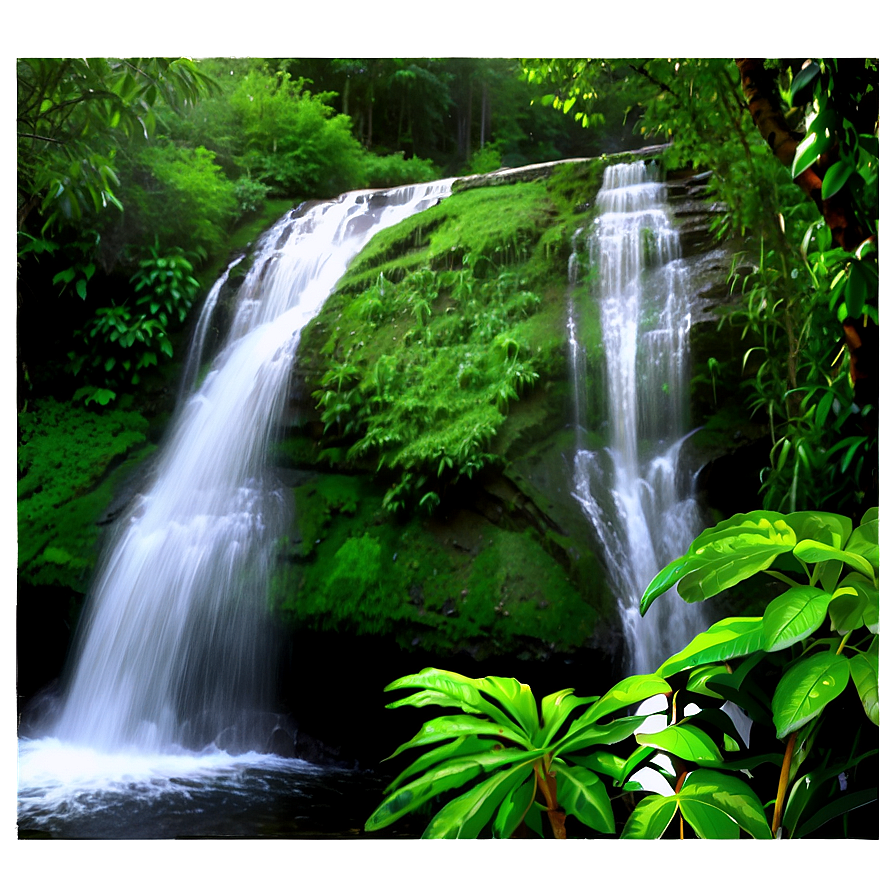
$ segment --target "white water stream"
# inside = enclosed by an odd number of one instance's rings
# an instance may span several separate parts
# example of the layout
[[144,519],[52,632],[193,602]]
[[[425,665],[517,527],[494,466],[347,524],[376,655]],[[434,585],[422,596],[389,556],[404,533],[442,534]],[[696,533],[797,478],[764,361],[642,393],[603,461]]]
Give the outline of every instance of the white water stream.
[[34,736],[19,739],[19,814],[37,824],[97,804],[97,794],[132,789],[148,793],[183,786],[172,780],[234,773],[248,765],[284,762],[277,756],[262,757],[275,724],[270,709],[276,658],[266,604],[268,579],[277,542],[288,524],[290,497],[280,490],[266,463],[268,445],[284,414],[291,368],[304,326],[317,314],[355,254],[376,232],[428,207],[450,192],[450,180],[386,191],[354,193],[285,216],[261,239],[251,268],[237,294],[230,333],[202,383],[193,390],[207,328],[225,278],[214,285],[199,321],[176,418],[156,461],[150,486],[129,505],[102,561],[82,619],[61,704]]
[[[685,550],[701,528],[692,479],[679,466],[679,453],[687,434],[689,371],[688,333],[691,319],[686,266],[681,260],[678,237],[665,202],[665,188],[643,161],[607,168],[597,200],[598,214],[587,240],[591,268],[600,274],[592,280],[591,302],[569,317],[571,369],[575,384],[576,424],[580,437],[574,464],[575,495],[604,548],[606,563],[617,599],[627,645],[629,671],[640,673],[652,671],[667,657],[685,645],[703,626],[701,606],[684,604],[676,594],[657,601],[642,620],[638,609],[641,595],[657,571]],[[600,382],[588,381],[579,331],[585,314],[598,314],[605,364]],[[596,388],[608,423],[604,449],[586,449],[586,408],[595,403]],[[576,264],[571,264],[571,279],[577,276]]]

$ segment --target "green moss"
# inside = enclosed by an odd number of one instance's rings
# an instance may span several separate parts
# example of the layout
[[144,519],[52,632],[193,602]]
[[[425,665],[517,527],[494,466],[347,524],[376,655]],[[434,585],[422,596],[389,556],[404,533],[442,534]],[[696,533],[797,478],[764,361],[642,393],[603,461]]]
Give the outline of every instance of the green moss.
[[23,581],[35,584],[61,584],[83,591],[95,561],[100,531],[97,524],[111,503],[115,488],[155,447],[146,444],[148,423],[139,413],[120,409],[108,409],[101,412],[47,398],[35,402],[18,417],[20,427],[18,505],[19,569]]
[[404,648],[416,647],[444,652],[464,649],[483,654],[526,650],[565,651],[582,645],[592,636],[597,613],[582,601],[560,564],[543,548],[534,531],[504,531],[474,513],[427,521],[415,516],[400,526],[389,525],[382,509],[382,490],[369,477],[320,474],[295,490],[298,529],[289,551],[289,562],[279,565],[271,598],[281,617],[289,624],[314,629],[387,636]]

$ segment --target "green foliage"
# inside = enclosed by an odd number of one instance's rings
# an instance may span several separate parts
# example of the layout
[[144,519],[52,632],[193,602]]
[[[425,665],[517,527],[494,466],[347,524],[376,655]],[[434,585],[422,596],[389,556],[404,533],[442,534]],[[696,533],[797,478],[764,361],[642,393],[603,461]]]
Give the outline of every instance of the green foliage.
[[[426,722],[417,736],[395,750],[442,744],[418,757],[386,790],[387,797],[367,821],[367,830],[375,830],[418,808],[433,812],[447,789],[468,788],[436,813],[423,837],[478,837],[490,820],[493,837],[519,836],[524,822],[541,835],[541,815],[547,814],[555,836],[565,837],[565,815],[573,815],[597,831],[630,839],[654,839],[670,835],[673,818],[680,815],[679,836],[685,837],[685,826],[702,839],[807,837],[842,816],[845,837],[849,813],[877,801],[876,757],[879,719],[879,576],[878,514],[875,508],[855,528],[847,517],[821,512],[739,514],[701,533],[685,555],[661,569],[644,593],[642,612],[677,582],[680,595],[690,601],[711,598],[763,571],[789,586],[768,604],[762,616],[720,620],[663,663],[655,674],[627,678],[602,698],[574,698],[569,688],[543,700],[540,716],[528,688],[512,679],[470,679],[431,668],[392,683],[387,690],[414,686],[418,692],[389,706],[449,706],[464,712]],[[608,723],[604,717],[617,710],[663,694],[666,705],[647,716],[622,717]],[[625,819],[616,817],[624,804],[610,799],[607,784],[637,801]],[[751,722],[748,740],[742,736],[725,704],[740,708]],[[648,769],[661,774],[655,786],[637,772]],[[821,630],[826,622],[835,638]]]
[[[806,763],[821,762],[821,769],[851,778],[859,778],[858,762],[876,753],[876,748],[857,753],[857,744],[873,745],[879,723],[877,664],[879,637],[879,588],[878,511],[868,511],[855,529],[847,517],[823,512],[801,512],[784,515],[766,511],[738,514],[701,534],[692,544],[685,556],[669,564],[655,576],[642,598],[642,612],[677,582],[679,594],[688,602],[713,597],[762,571],[789,586],[768,604],[761,617],[720,620],[660,667],[657,674],[669,679],[689,672],[685,690],[722,697],[742,707],[755,722],[772,725],[778,741],[786,741],[772,827],[777,832],[782,820],[789,836],[803,836],[812,825],[788,824],[784,798],[795,799],[797,774]],[[827,743],[815,742],[827,714],[840,708],[851,679],[864,716],[844,747],[836,731],[828,731]],[[856,807],[854,792],[821,809],[828,818]],[[823,803],[821,784],[829,778],[818,771],[806,771],[802,780]],[[876,788],[868,788],[862,800],[876,799]]]
[[369,154],[365,159],[365,182],[369,187],[382,188],[408,184],[429,182],[439,178],[440,172],[430,160],[419,158],[415,155],[407,159],[401,151],[387,155],[379,155]]
[[245,142],[235,157],[236,164],[254,179],[272,188],[274,195],[328,197],[363,182],[364,162],[362,147],[351,134],[351,122],[347,117],[333,114],[326,95],[314,95],[304,88],[303,80],[293,81],[287,72],[268,73],[258,69],[250,69],[230,94],[230,103],[236,113]]
[[227,230],[239,213],[234,185],[226,178],[213,153],[201,146],[189,148],[160,137],[150,145],[143,148],[123,167],[121,196],[130,213],[119,238],[136,245],[158,242],[164,250],[187,245],[198,251],[214,251],[222,246]]
[[502,164],[502,154],[500,149],[496,144],[490,143],[482,147],[474,153],[469,165],[469,174],[476,174],[492,172],[500,168]]
[[69,351],[69,372],[88,382],[75,392],[75,399],[104,405],[115,399],[120,390],[139,384],[143,371],[157,366],[163,356],[172,357],[173,351],[168,332],[171,326],[182,324],[199,288],[199,283],[192,274],[194,265],[177,249],[162,256],[157,246],[150,248],[151,255],[140,262],[132,279],[137,298],[131,303],[96,308],[87,325],[74,333],[81,345]]
[[24,221],[36,206],[43,216],[43,230],[55,230],[67,222],[79,222],[84,215],[101,213],[110,205],[122,207],[114,192],[118,184],[114,151],[122,140],[150,135],[155,127],[154,105],[158,102],[176,105],[195,103],[212,85],[211,79],[191,60],[155,57],[134,59],[63,59],[39,58],[17,59],[18,230],[23,230]]
[[[128,471],[128,465],[117,466],[127,458],[140,457],[135,453],[146,445],[147,421],[135,411],[105,409],[101,414],[85,407],[45,398],[30,403],[29,409],[19,414],[18,481],[18,506],[19,574],[27,582],[34,584],[62,584],[83,591],[95,558],[99,531],[97,524],[109,507],[116,482]],[[108,475],[117,467],[116,475]]]
[[540,833],[545,814],[555,837],[566,838],[565,819],[574,816],[591,829],[606,834],[615,833],[614,815],[605,781],[612,786],[620,767],[610,747],[630,738],[645,717],[615,714],[647,698],[666,691],[666,682],[655,676],[635,676],[625,680],[603,697],[577,698],[570,689],[552,694],[541,700],[540,712],[530,688],[510,678],[472,679],[446,671],[430,668],[392,682],[385,690],[413,688],[418,692],[390,704],[388,708],[436,706],[458,709],[463,713],[440,717],[425,723],[417,735],[394,752],[391,758],[407,749],[442,744],[424,753],[386,788],[387,797],[365,823],[365,830],[379,830],[452,789],[466,788],[438,810],[424,833],[423,838],[476,838],[488,824],[494,837],[509,838],[525,823]]

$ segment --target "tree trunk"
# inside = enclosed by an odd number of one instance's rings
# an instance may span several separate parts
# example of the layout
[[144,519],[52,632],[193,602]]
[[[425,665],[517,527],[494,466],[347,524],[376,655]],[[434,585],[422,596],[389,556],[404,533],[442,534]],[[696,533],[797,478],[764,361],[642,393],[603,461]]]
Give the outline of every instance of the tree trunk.
[[[780,107],[773,71],[765,68],[763,59],[735,59],[741,75],[742,89],[754,123],[776,157],[786,167],[791,168],[801,136],[790,129]],[[815,204],[831,231],[833,241],[844,250],[852,253],[869,236],[860,225],[851,205],[849,192],[843,188],[825,201],[821,195],[822,181],[826,168],[837,159],[835,152],[822,158],[796,178],[795,182]],[[860,321],[848,317],[843,323],[844,337],[850,360],[850,371],[857,403],[860,407],[871,404],[876,408],[878,403],[878,329],[870,320]],[[876,431],[876,425],[869,419],[867,424]]]

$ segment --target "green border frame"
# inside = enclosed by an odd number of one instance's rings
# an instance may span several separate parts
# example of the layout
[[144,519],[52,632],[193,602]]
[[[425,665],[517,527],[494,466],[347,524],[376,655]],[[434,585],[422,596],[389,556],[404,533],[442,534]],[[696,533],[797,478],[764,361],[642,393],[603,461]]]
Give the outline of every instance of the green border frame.
[[[365,56],[419,55],[478,56],[810,55],[827,54],[878,56],[882,61],[881,248],[882,295],[894,296],[894,182],[893,101],[895,4],[890,0],[839,2],[625,0],[621,2],[511,2],[507,0],[424,2],[245,0],[144,0],[140,2],[81,2],[77,0],[4,0],[0,5],[0,100],[2,104],[2,245],[4,348],[2,363],[2,568],[3,572],[2,811],[0,892],[8,894],[189,893],[446,893],[511,894],[894,893],[894,687],[894,604],[882,600],[881,727],[881,841],[870,842],[707,843],[538,842],[203,841],[169,842],[16,841],[15,836],[14,602],[15,574],[15,446],[14,157],[15,56],[23,55],[190,55]],[[881,419],[882,595],[894,593],[893,456],[893,302],[882,308]]]

